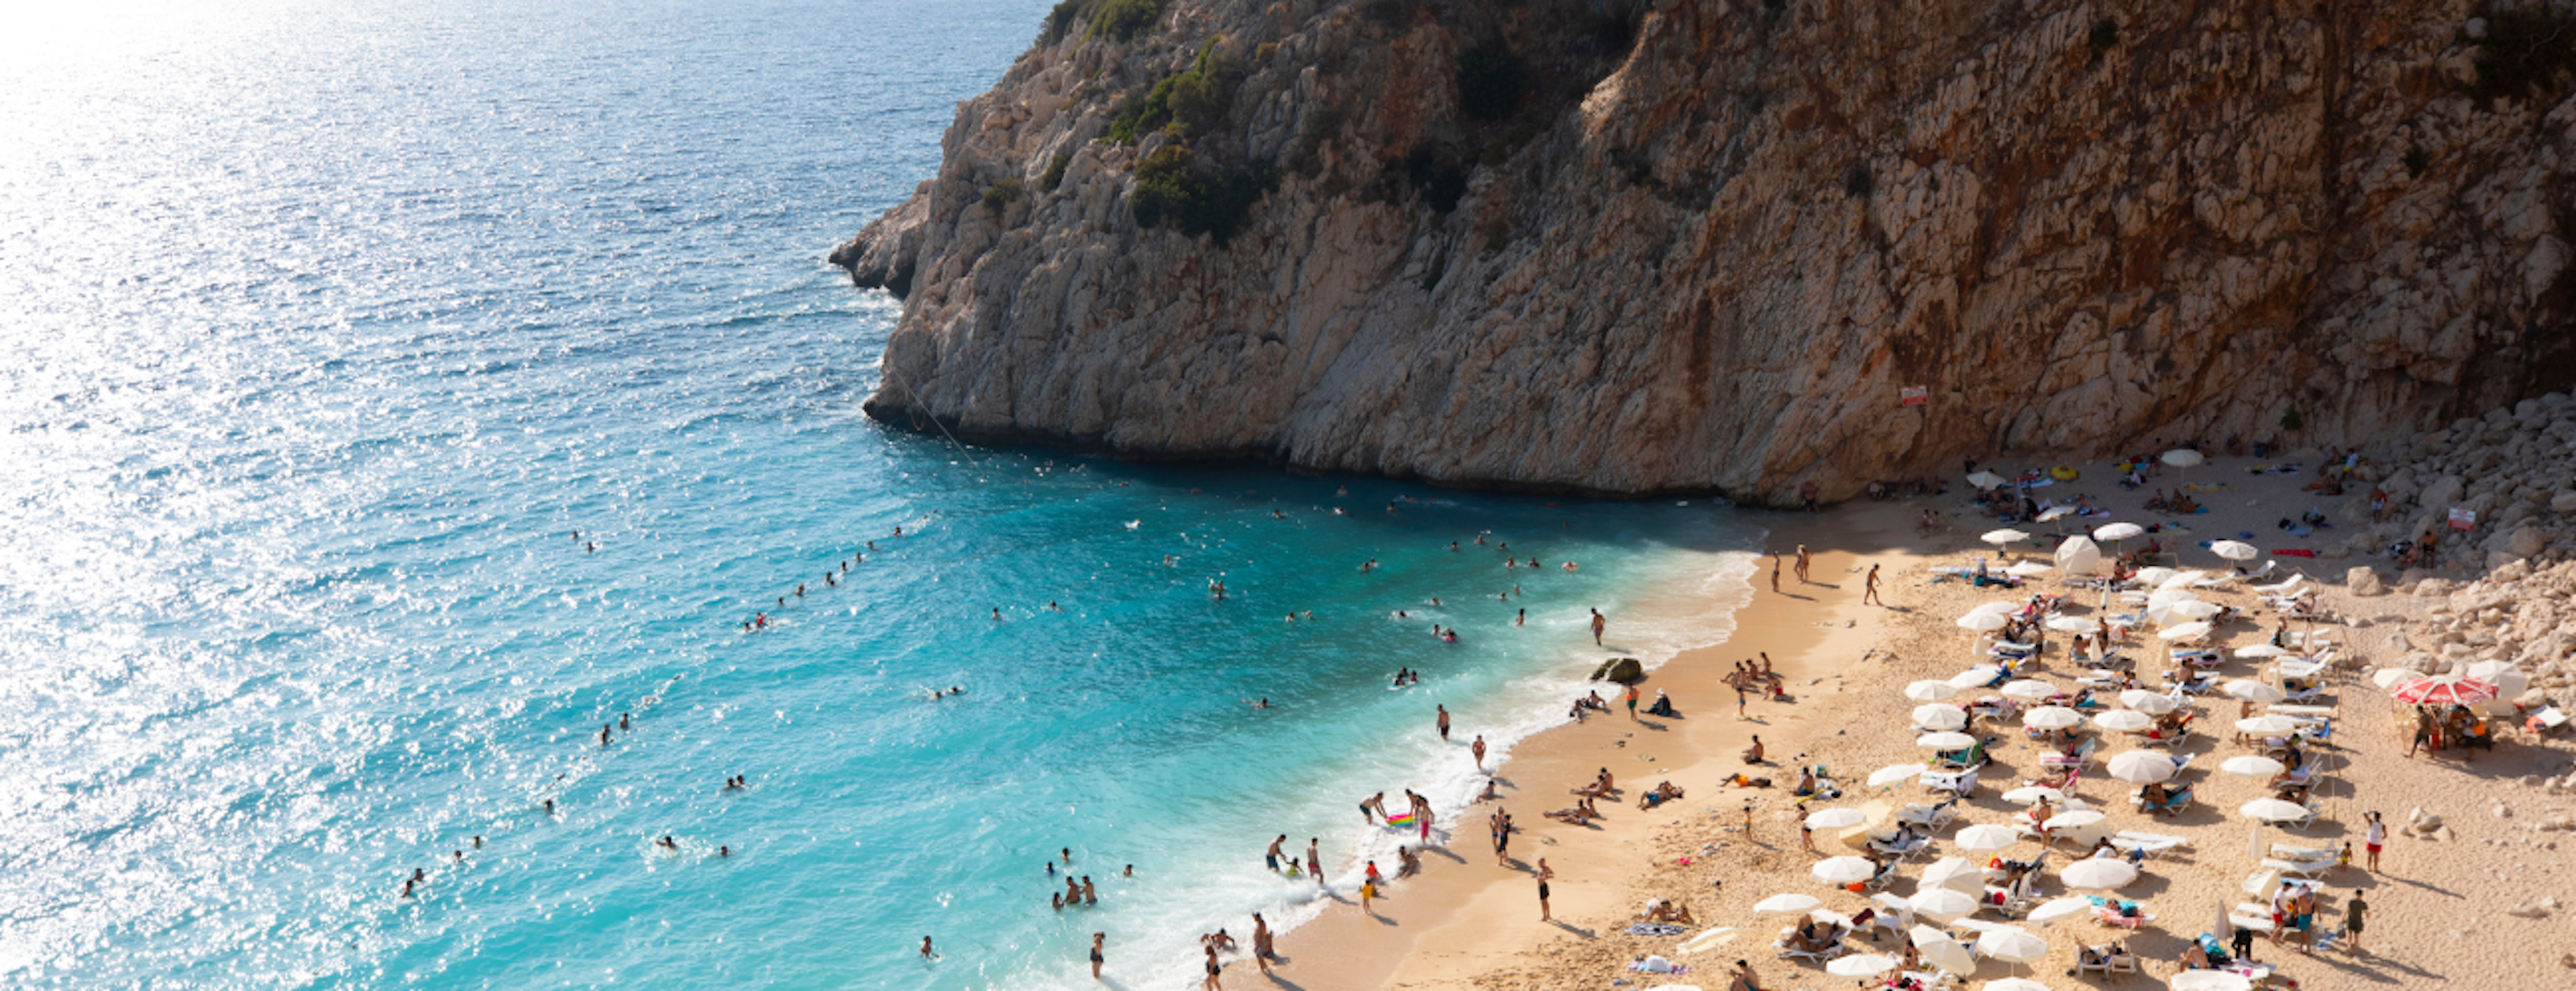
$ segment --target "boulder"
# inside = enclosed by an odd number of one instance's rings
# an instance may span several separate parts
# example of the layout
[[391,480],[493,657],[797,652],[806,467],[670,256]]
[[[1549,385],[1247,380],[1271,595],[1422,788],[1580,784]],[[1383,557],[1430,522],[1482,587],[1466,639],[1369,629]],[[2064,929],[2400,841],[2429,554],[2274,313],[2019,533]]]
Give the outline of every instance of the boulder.
[[2359,566],[2348,569],[2346,576],[2346,588],[2352,594],[2358,596],[2374,596],[2382,594],[2386,591],[2375,569],[2368,566]]
[[2426,577],[2414,585],[2413,596],[2420,598],[2445,598],[2455,589],[2455,583],[2446,579],[2434,577]]
[[2517,557],[2526,558],[2535,557],[2548,546],[2549,540],[2548,535],[2534,527],[2525,526],[2515,529],[2509,536],[2507,549]]
[[2458,475],[2444,475],[2428,483],[2417,496],[2418,505],[2429,510],[2446,510],[2457,502],[2465,492],[2465,483]]
[[1602,663],[1591,676],[1591,681],[1607,680],[1624,684],[1632,684],[1643,679],[1644,673],[1641,662],[1635,658],[1618,658]]

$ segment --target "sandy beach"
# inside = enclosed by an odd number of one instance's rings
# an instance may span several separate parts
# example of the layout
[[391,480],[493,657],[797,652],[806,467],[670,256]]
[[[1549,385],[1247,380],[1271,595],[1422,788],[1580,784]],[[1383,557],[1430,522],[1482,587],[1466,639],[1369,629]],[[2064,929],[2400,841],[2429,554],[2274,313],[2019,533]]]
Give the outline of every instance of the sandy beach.
[[[2046,574],[2016,592],[1935,579],[1935,568],[2048,557],[2044,546],[2024,542],[2000,555],[1977,537],[1998,524],[1975,512],[1965,485],[1944,496],[1847,504],[1819,514],[1767,514],[1768,550],[1807,544],[1815,554],[1814,585],[1783,575],[1783,594],[1771,593],[1765,569],[1727,644],[1683,654],[1652,673],[1641,688],[1669,692],[1685,718],[1631,723],[1622,712],[1551,730],[1521,744],[1500,774],[1518,827],[1509,865],[1495,863],[1479,805],[1427,861],[1425,875],[1390,885],[1372,915],[1342,905],[1280,939],[1279,985],[1308,988],[1502,989],[1725,986],[1734,960],[1751,960],[1767,988],[1829,987],[1854,979],[1774,956],[1772,937],[1795,917],[1753,914],[1752,903],[1775,893],[1807,893],[1848,915],[1869,903],[1809,876],[1814,861],[1848,851],[1820,833],[1821,854],[1801,851],[1789,789],[1801,764],[1828,766],[1847,794],[1809,809],[1926,800],[1914,782],[1873,790],[1863,780],[1880,766],[1920,761],[1901,688],[1914,680],[1947,678],[1976,662],[1976,636],[1954,621],[1983,602],[2069,593],[2071,615],[2094,616],[2094,601]],[[2200,731],[2173,749],[2194,761],[2174,782],[2193,785],[2197,805],[2176,817],[2152,816],[2131,807],[2132,786],[2091,771],[2071,792],[2105,812],[2108,828],[2180,836],[2186,844],[2146,859],[2139,879],[2108,894],[2144,902],[2156,921],[2122,932],[2084,915],[2028,928],[2049,943],[2046,957],[2020,966],[1982,960],[1963,986],[2019,975],[2052,986],[2162,986],[2195,935],[2216,930],[2270,844],[2355,849],[2356,864],[2319,875],[2320,931],[2339,930],[2352,895],[2372,903],[2364,954],[2333,946],[2313,956],[2257,939],[2254,957],[2305,988],[2566,978],[2576,937],[2566,904],[2576,897],[2576,861],[2546,824],[2576,803],[2536,784],[2572,763],[2565,733],[2539,741],[2512,729],[2491,754],[2406,757],[2401,712],[2366,676],[2394,653],[2388,638],[2442,600],[2346,594],[2338,579],[2355,561],[2272,556],[2273,549],[2321,545],[2278,530],[2277,519],[2342,504],[2299,491],[2300,476],[2247,475],[2248,459],[2218,459],[2192,473],[2212,511],[2174,522],[2139,508],[2148,493],[2085,481],[2044,494],[2086,494],[2109,515],[2063,522],[2068,532],[2118,520],[2169,525],[2162,539],[2182,546],[2184,567],[2225,564],[2196,545],[2247,533],[2281,575],[2304,570],[2339,623],[2316,624],[2351,663],[2326,676],[2335,736],[2314,751],[2327,771],[2313,796],[2319,820],[2297,831],[2249,823],[2237,807],[2270,794],[2263,780],[2215,772],[2219,761],[2254,751],[2232,740],[2240,703],[2215,692],[2194,699]],[[1957,827],[2007,822],[2022,809],[1999,794],[2041,774],[2040,753],[2015,723],[1989,723],[1994,759],[1957,822],[1934,833],[1943,857]],[[1733,661],[1767,651],[1785,677],[1792,702],[1755,701],[1740,721],[1724,679]],[[1539,817],[1606,766],[1623,791],[1603,822],[1579,828]],[[2202,593],[2247,615],[2214,631],[2205,643],[2226,650],[2267,641],[2277,617],[2242,589]],[[1699,924],[1680,936],[1629,935],[1626,928],[1652,897],[1685,901]],[[2143,962],[2143,975],[2072,975],[2078,948],[2120,940]],[[2381,874],[2359,866],[2364,812],[2377,810],[2392,828]],[[2164,673],[2163,644],[2141,630],[2127,642],[2143,680]],[[2030,676],[2068,687],[2075,672],[2060,636]],[[1553,869],[1553,923],[1541,922],[1530,871],[1540,857]],[[1666,779],[1688,794],[1651,812],[1634,807],[1639,790]],[[2421,839],[2398,831],[2415,808],[2441,817],[2446,830]],[[1647,954],[1665,954],[1690,969],[1673,977],[1625,969]],[[1862,605],[1861,575],[1872,563],[1882,567],[1884,605]],[[1695,954],[1675,950],[1693,935],[1731,926],[1737,934]],[[1748,769],[1737,755],[1758,733],[1773,763]],[[2217,671],[2222,678],[2260,677],[2259,662],[2229,658]],[[1926,861],[1907,862],[1889,891],[1908,896]],[[1915,525],[1923,508],[1939,508],[1945,525],[1926,536]],[[1728,787],[1737,772],[1771,777],[1773,789]],[[2042,847],[2025,841],[1988,857],[2028,860]],[[2051,876],[2041,884],[2042,899],[2071,894]],[[2052,868],[2084,853],[2058,844]],[[1754,807],[1751,836],[1741,832],[1748,800]],[[1861,951],[1899,952],[1893,938]],[[2135,747],[2106,739],[2105,756]]]

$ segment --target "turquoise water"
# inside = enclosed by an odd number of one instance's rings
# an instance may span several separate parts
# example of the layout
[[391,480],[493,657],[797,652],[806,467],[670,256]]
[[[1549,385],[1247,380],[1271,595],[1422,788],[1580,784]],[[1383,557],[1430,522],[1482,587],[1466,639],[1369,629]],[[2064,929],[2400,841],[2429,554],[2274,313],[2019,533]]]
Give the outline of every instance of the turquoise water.
[[[1462,750],[1429,732],[1435,701],[1501,748],[1553,719],[1593,661],[1586,609],[1613,615],[1612,646],[1649,657],[1724,635],[1741,590],[1756,529],[1711,503],[1581,504],[1219,466],[1140,466],[1058,452],[981,449],[880,427],[859,415],[895,304],[851,291],[819,254],[931,173],[953,103],[985,88],[1031,38],[1046,2],[516,4],[132,3],[0,13],[0,511],[0,979],[16,987],[1082,987],[1088,932],[1107,931],[1118,985],[1186,986],[1198,932],[1311,912],[1315,892],[1259,869],[1268,836],[1318,837],[1337,875],[1389,847],[1351,806],[1367,792],[1415,787],[1453,809],[1477,781]],[[1101,890],[1100,906],[1054,912],[1042,863],[1064,846]],[[1550,567],[1504,570],[1480,532]],[[1418,688],[1386,687],[1399,665],[1425,672]]]

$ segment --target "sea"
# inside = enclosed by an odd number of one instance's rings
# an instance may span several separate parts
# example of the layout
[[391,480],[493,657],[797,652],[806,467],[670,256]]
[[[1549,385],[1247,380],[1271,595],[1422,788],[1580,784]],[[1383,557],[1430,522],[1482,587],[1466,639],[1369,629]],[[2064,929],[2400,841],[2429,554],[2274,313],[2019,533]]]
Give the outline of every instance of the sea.
[[[1106,933],[1110,987],[1194,987],[1200,934],[1305,920],[1402,838],[1363,820],[1361,797],[1412,788],[1435,799],[1443,836],[1482,778],[1465,746],[1481,734],[1499,760],[1564,713],[1598,662],[1722,641],[1747,601],[1760,520],[1708,498],[1599,502],[1290,473],[1272,465],[1141,463],[1064,450],[986,446],[884,426],[860,415],[900,302],[852,288],[822,255],[933,173],[956,103],[986,89],[1029,44],[1053,0],[417,0],[98,0],[0,9],[0,685],[0,985],[17,988],[1087,988],[1090,934]],[[1322,850],[1324,883],[1265,871],[1261,851],[1278,834]],[[1053,908],[1065,874],[1092,880],[1098,903]],[[1455,714],[1453,740],[1433,733],[1435,704]],[[1590,610],[1610,617],[1606,646],[1590,642]]]

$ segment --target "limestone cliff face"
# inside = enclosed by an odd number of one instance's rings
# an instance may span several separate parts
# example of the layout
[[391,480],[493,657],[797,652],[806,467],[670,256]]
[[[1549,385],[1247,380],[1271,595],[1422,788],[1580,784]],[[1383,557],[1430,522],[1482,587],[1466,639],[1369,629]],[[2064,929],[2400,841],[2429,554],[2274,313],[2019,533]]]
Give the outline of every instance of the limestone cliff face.
[[[2198,3],[1569,0],[1071,0],[994,90],[961,105],[938,176],[833,254],[859,282],[905,295],[870,414],[984,435],[1058,440],[1140,454],[1273,456],[1299,466],[1616,493],[1701,489],[1774,500],[1813,480],[1830,499],[1997,451],[2102,454],[2181,436],[2338,444],[2405,435],[2576,381],[2576,275],[2569,274],[2576,108],[2545,14],[2498,15],[2464,2]],[[1221,189],[1259,191],[1248,210],[1225,208]],[[1929,386],[1926,406],[1898,406],[1906,385]],[[1113,17],[1151,16],[1123,40]]]

